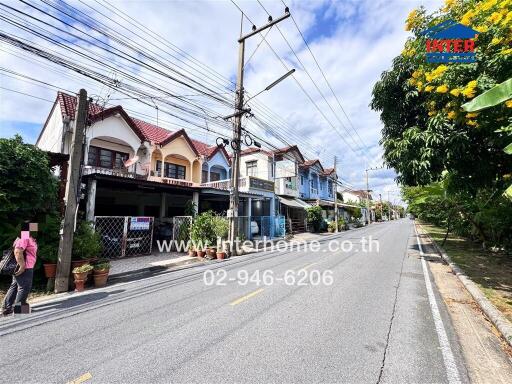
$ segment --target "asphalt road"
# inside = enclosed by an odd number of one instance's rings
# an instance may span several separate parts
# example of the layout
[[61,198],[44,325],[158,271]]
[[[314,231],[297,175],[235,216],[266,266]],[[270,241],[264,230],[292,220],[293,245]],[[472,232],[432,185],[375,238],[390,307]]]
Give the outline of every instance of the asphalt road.
[[[354,249],[350,252],[330,251],[326,241],[315,251],[287,251],[260,253],[117,285],[77,296],[36,305],[32,315],[0,321],[0,376],[3,382],[46,382],[65,383],[75,380],[89,383],[198,382],[204,383],[243,382],[265,383],[290,382],[310,383],[323,382],[378,383],[417,382],[424,383],[467,382],[467,376],[459,346],[446,311],[434,285],[430,297],[411,220],[404,219],[341,233],[336,239],[353,241]],[[360,239],[370,235],[379,242],[379,251],[362,252]],[[249,276],[266,271],[268,285],[251,282],[244,286],[245,270]],[[225,285],[206,285],[202,277],[205,270],[211,270],[217,282],[226,272]],[[319,274],[325,278],[325,271],[332,271],[332,284],[317,283]],[[298,286],[298,278],[304,276],[304,285]]]

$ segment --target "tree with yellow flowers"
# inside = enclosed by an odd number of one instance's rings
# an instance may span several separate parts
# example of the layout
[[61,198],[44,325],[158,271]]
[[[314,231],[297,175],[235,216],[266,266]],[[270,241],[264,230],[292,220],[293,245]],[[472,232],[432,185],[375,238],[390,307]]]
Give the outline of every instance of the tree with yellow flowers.
[[[461,210],[460,215],[471,219],[474,225],[484,216],[483,211],[499,206],[494,212],[512,212],[504,208],[510,206],[510,201],[504,203],[502,195],[510,184],[512,173],[512,157],[503,150],[511,142],[512,126],[512,101],[508,100],[493,107],[476,111],[465,111],[462,106],[488,90],[512,77],[512,0],[447,0],[442,8],[430,15],[422,8],[411,11],[405,22],[405,29],[411,32],[411,37],[406,41],[403,52],[394,59],[390,69],[382,73],[381,78],[374,86],[371,107],[379,113],[384,126],[381,139],[386,164],[397,171],[397,181],[404,186],[425,186],[442,181],[447,193]],[[421,32],[447,20],[453,20],[479,31],[476,41],[476,63],[458,63],[435,64],[426,62],[426,38]],[[489,216],[489,221],[497,220],[494,214]],[[478,233],[486,233],[483,227],[478,229]]]

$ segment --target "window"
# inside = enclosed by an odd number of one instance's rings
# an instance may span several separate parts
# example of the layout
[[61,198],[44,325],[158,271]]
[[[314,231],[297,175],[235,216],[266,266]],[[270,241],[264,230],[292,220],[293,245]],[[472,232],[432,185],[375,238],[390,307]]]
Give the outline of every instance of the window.
[[111,169],[116,168],[124,168],[124,163],[128,158],[128,154],[98,147],[90,146],[88,156],[88,165]]
[[[164,177],[184,180],[186,176],[186,167],[177,164],[165,162],[164,169]],[[159,177],[161,173],[161,161],[157,159],[156,164],[156,172]]]
[[206,170],[202,170],[202,182],[204,183],[209,181],[208,178],[208,171]]
[[217,181],[221,180],[221,174],[216,172],[210,172],[210,181]]
[[246,175],[249,176],[257,176],[257,160],[253,161],[247,161],[246,164]]
[[301,186],[304,185],[304,176],[302,175],[301,174],[300,179]]

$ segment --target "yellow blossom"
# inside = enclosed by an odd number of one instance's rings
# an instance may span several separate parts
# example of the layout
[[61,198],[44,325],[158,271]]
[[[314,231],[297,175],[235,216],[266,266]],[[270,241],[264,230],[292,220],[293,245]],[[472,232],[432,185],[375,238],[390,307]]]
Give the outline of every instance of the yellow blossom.
[[490,45],[492,46],[495,45],[499,44],[503,39],[504,38],[500,38],[494,37],[491,41]]
[[459,88],[455,88],[451,90],[450,93],[452,95],[456,97],[458,97],[460,95],[461,91]]
[[443,11],[447,12],[448,11],[453,7],[456,0],[445,0],[445,8],[444,6]]
[[507,100],[505,103],[506,107],[508,108],[512,108],[512,98],[511,100]]
[[419,14],[418,10],[414,9],[416,10],[411,11],[408,16],[406,20],[406,25],[405,30],[408,31],[409,31],[413,28],[414,28],[417,22],[417,17],[418,19]]
[[487,32],[489,28],[487,26],[483,25],[475,27],[476,30],[482,33],[483,33]]
[[508,12],[502,21],[501,24],[505,26],[511,21],[512,21],[512,11]]
[[427,92],[431,92],[434,88],[434,86],[430,85],[429,85],[425,87],[425,91]]
[[435,111],[429,111],[428,114],[429,116],[433,116],[435,113]]
[[476,93],[475,89],[471,88],[465,88],[462,92],[463,95],[467,98],[471,98],[475,97]]
[[421,71],[417,70],[412,73],[412,77],[415,79],[419,78],[421,75]]
[[448,111],[447,117],[452,120],[455,119],[455,118],[457,114],[455,111],[450,111],[449,113]]
[[493,7],[497,2],[497,0],[490,0],[483,3],[481,3],[480,9],[484,11],[486,11]]
[[460,24],[468,25],[470,24],[472,20],[475,15],[475,12],[472,10],[470,10],[464,14],[460,22],[462,23]]
[[477,122],[473,120],[468,120],[466,121],[467,125],[472,126],[477,126]]
[[502,55],[508,55],[512,54],[512,48],[508,48],[510,49],[503,50],[499,52]]
[[468,113],[466,114],[466,118],[470,119],[471,118],[477,117],[480,114],[476,112],[471,112],[473,113]]
[[443,84],[443,85],[437,87],[436,90],[437,93],[444,93],[448,92],[449,89],[447,85]]
[[512,0],[502,0],[499,5],[500,8],[504,8],[508,6],[508,5],[512,3]]
[[503,17],[503,15],[501,13],[497,12],[493,12],[488,18],[489,21],[495,24],[498,24],[501,20]]
[[408,78],[408,82],[409,84],[414,86],[416,84],[416,80],[414,78],[410,78],[409,80]]
[[423,82],[419,81],[418,81],[416,85],[417,90],[420,92],[422,91]]

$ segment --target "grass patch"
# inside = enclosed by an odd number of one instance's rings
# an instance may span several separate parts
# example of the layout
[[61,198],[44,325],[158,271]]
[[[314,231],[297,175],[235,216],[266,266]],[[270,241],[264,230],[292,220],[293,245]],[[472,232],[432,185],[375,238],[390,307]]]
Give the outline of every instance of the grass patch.
[[[450,257],[452,261],[462,268],[469,278],[479,285],[482,291],[491,302],[512,322],[512,257],[504,254],[482,249],[481,245],[470,240],[450,234],[443,248]],[[422,223],[422,226],[437,243],[440,246],[445,234],[445,229],[431,225]]]

